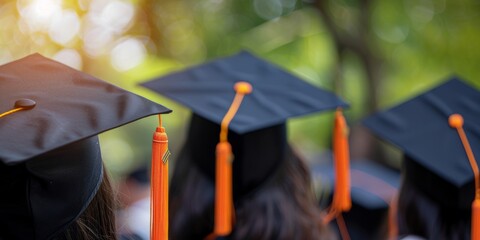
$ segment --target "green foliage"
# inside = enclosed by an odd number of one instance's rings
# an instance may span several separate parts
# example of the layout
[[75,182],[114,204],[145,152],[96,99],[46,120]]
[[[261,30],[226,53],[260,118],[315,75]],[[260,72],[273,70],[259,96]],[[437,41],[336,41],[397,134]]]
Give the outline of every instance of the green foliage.
[[[0,62],[4,63],[36,51],[53,58],[64,49],[72,50],[81,61],[80,69],[171,107],[176,112],[164,117],[172,142],[172,148],[178,148],[183,138],[188,110],[138,86],[140,82],[215,58],[235,53],[241,49],[247,49],[289,70],[314,85],[335,91],[351,103],[351,109],[346,112],[351,124],[364,117],[369,108],[368,101],[375,92],[368,84],[369,76],[362,59],[357,52],[349,50],[337,51],[339,46],[313,1],[289,0],[164,0],[160,1],[150,0],[24,0],[20,1],[6,0],[0,7]],[[354,42],[366,41],[366,46],[380,61],[376,68],[381,75],[377,86],[378,106],[384,107],[392,105],[430,87],[454,73],[480,88],[480,74],[477,65],[480,60],[480,49],[477,45],[480,40],[480,4],[473,0],[450,1],[442,0],[364,1],[352,0],[332,1],[320,1],[327,5],[327,12],[332,18],[334,29]],[[146,161],[150,135],[156,120],[149,119],[129,127],[125,127],[102,138],[109,147],[105,150],[106,160],[114,171],[123,172],[138,161]],[[330,147],[332,114],[319,114],[291,121],[289,132],[293,144],[307,152]],[[52,35],[52,21],[45,25],[27,19],[24,10],[34,2],[41,3],[59,3],[57,10],[74,12],[78,16],[79,30],[70,40],[63,42]],[[115,48],[119,50],[122,42],[134,43],[119,53],[126,54],[125,66],[116,64]],[[104,42],[92,44],[91,36],[102,36],[108,33]],[[138,63],[127,65],[134,60],[128,54],[133,54],[135,45],[140,58]],[[122,9],[126,12],[116,20],[115,14],[107,11],[107,6],[118,11]],[[117,24],[128,15],[129,11],[133,11],[133,18],[123,26]],[[114,19],[97,30],[95,21]],[[53,9],[41,5],[39,17]],[[338,75],[342,82],[339,86],[335,81]],[[368,19],[367,26],[362,26],[364,18]],[[101,16],[92,21],[92,16]],[[128,140],[119,143],[119,138]]]

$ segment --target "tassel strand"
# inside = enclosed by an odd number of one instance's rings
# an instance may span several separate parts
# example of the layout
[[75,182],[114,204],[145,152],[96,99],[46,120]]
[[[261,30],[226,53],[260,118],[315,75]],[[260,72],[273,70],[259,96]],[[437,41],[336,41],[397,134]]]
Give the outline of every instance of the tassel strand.
[[160,114],[159,116],[159,125],[153,135],[152,147],[151,192],[151,222],[150,231],[152,240],[168,240],[168,198],[169,200],[168,189],[169,182],[168,173],[168,159],[170,155],[168,148],[168,137],[164,129],[161,124],[162,124]]

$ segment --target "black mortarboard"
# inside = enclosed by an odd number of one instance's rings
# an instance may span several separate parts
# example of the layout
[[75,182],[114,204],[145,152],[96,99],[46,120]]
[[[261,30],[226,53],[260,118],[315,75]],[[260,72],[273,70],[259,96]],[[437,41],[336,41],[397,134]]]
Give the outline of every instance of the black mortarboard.
[[[232,132],[228,134],[228,140],[231,144],[234,158],[233,165],[233,197],[236,201],[258,188],[275,170],[280,165],[286,149],[287,141],[285,123],[288,118],[347,106],[347,104],[330,92],[317,88],[280,68],[247,52],[243,51],[235,55],[219,59],[147,82],[142,85],[156,92],[172,99],[191,109],[193,113],[185,147],[198,168],[213,181],[216,173],[215,168],[216,151],[223,140],[219,136],[221,132],[221,122],[229,117],[234,117],[227,125]],[[236,114],[230,114],[231,107],[238,103],[237,98],[240,95],[244,96]]]
[[95,194],[102,179],[102,164],[97,134],[150,115],[171,112],[167,108],[105,82],[37,54],[33,54],[22,59],[0,66],[1,99],[0,104],[0,112],[9,114],[0,114],[0,189],[3,193],[0,199],[0,239],[49,239],[65,229],[81,214]]
[[[385,239],[387,223],[390,205],[396,196],[400,180],[400,174],[397,172],[381,165],[370,161],[357,159],[357,161],[352,161],[350,170],[352,207],[350,211],[343,214],[348,231],[352,240],[359,239]],[[333,189],[334,181],[334,171],[332,165],[316,165],[312,167],[314,182],[319,183],[317,187],[320,191],[321,203],[332,198],[333,192],[328,190]]]
[[470,209],[475,194],[474,176],[463,144],[457,130],[449,125],[449,119],[452,114],[460,114],[464,120],[463,128],[474,154],[479,156],[480,142],[480,92],[476,90],[459,79],[455,77],[416,97],[401,104],[367,118],[363,123],[377,135],[402,149],[407,158],[404,162],[405,172],[405,179],[412,182],[418,188],[443,206],[460,209]]
[[[252,92],[244,98],[235,116],[229,125],[229,129],[233,131],[229,136],[236,161],[234,161],[234,196],[241,196],[258,186],[279,164],[279,159],[283,152],[282,145],[286,144],[285,123],[288,118],[347,106],[346,103],[330,92],[317,88],[280,68],[245,51],[235,55],[219,59],[146,82],[142,85],[160,94],[170,98],[190,108],[193,112],[187,143],[192,142],[192,150],[201,170],[214,180],[215,174],[215,146],[219,142],[220,124],[228,110],[235,96],[234,85],[238,82],[242,81],[250,83],[253,88]],[[279,155],[275,155],[276,150],[281,150]]]

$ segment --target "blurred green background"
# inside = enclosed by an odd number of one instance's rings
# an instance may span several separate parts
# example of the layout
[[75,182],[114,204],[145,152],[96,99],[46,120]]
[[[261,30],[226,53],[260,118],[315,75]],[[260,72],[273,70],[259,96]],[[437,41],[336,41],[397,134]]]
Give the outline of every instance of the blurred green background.
[[[381,145],[364,129],[358,125],[359,120],[376,110],[391,106],[432,87],[452,75],[458,75],[478,88],[480,84],[480,46],[480,2],[473,0],[448,1],[444,0],[406,0],[392,1],[370,0],[347,0],[331,1],[309,0],[103,0],[2,0],[0,4],[0,63],[5,63],[32,53],[38,52],[163,104],[175,111],[163,118],[170,138],[170,148],[175,156],[182,144],[189,113],[187,109],[137,86],[141,82],[215,58],[233,54],[242,49],[246,49],[290,71],[316,86],[335,91],[352,105],[345,113],[351,126],[351,153],[353,158],[372,158],[398,168],[400,152],[385,144]],[[133,167],[150,161],[151,135],[156,125],[156,117],[151,117],[101,135],[102,149],[105,161],[114,175],[121,174]],[[289,121],[289,136],[292,143],[312,163],[330,148],[330,137],[333,117],[331,113],[311,115]]]

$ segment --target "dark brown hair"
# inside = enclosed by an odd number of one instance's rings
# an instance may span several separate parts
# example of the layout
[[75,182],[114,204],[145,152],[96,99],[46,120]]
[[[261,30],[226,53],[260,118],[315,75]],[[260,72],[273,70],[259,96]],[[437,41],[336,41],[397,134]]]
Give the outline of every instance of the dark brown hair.
[[[310,174],[304,162],[288,147],[285,153],[285,157],[275,173],[271,178],[256,190],[235,203],[236,211],[236,222],[231,235],[231,239],[317,239],[332,239],[331,234],[321,222],[320,211],[316,203],[311,184]],[[188,149],[184,148],[177,162],[172,180],[170,200],[170,233],[171,239],[202,239],[213,231],[213,218],[214,184],[195,168],[190,159]]]
[[116,236],[115,217],[114,210],[115,206],[114,195],[109,176],[104,166],[103,171],[103,178],[97,193],[83,213],[63,232],[58,235],[55,239],[58,240],[113,240],[117,239]]

